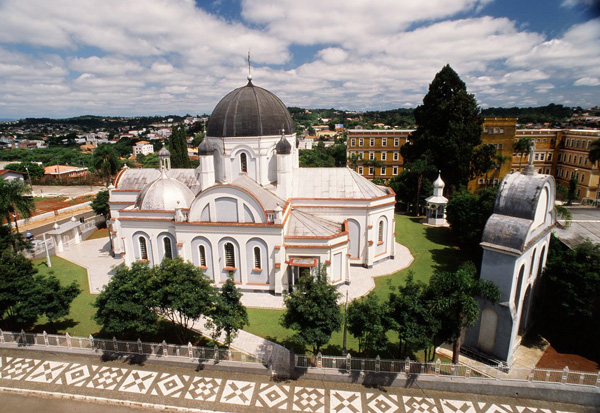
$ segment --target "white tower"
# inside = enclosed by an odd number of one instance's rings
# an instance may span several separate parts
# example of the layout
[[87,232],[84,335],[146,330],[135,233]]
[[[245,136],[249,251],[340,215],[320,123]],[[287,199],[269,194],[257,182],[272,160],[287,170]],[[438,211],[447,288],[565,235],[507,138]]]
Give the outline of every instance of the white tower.
[[285,200],[286,200],[291,196],[292,188],[292,169],[293,165],[292,146],[285,137],[282,130],[282,137],[276,145],[277,175],[277,187],[276,192],[278,196]]
[[198,146],[199,164],[195,174],[199,175],[199,180],[201,185],[201,189],[204,190],[214,185],[215,181],[214,151],[217,149],[212,146],[206,137]]
[[443,192],[445,185],[444,181],[441,178],[441,171],[439,171],[438,178],[433,183],[433,195],[426,199],[427,205],[427,224],[435,226],[442,226],[447,225],[446,218],[446,210],[445,210],[448,199],[443,196]]

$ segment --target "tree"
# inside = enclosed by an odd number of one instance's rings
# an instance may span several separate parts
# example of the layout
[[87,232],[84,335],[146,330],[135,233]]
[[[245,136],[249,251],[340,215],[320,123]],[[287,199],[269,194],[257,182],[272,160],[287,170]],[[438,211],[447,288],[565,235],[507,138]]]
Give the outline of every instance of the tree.
[[588,158],[591,163],[593,168],[594,164],[597,163],[596,165],[600,172],[600,139],[598,139],[591,143],[589,154],[588,152]]
[[0,215],[5,219],[10,228],[11,216],[14,218],[16,232],[19,232],[17,220],[17,211],[23,218],[29,218],[31,215],[35,205],[32,197],[26,196],[24,194],[29,192],[29,189],[23,180],[14,180],[8,181],[0,178]]
[[65,317],[69,314],[71,305],[73,301],[82,291],[79,285],[74,281],[69,285],[62,287],[58,278],[52,275],[45,279],[41,288],[47,292],[44,300],[41,304],[45,315],[50,323],[51,329],[55,333],[54,323],[61,318]]
[[23,163],[18,163],[6,164],[5,169],[26,173],[30,173],[29,174],[31,178],[42,178],[44,175],[44,168],[36,163],[28,162],[21,162]]
[[160,315],[168,319],[176,327],[177,335],[183,343],[191,340],[191,334],[190,329],[194,321],[202,316],[207,316],[211,314],[215,305],[215,298],[216,292],[209,279],[200,269],[190,262],[185,262],[180,258],[169,259],[165,258],[158,267],[153,268],[153,275],[150,280],[149,291],[153,297],[153,300]]
[[471,166],[469,175],[470,179],[473,179],[480,176],[485,175],[487,180],[489,171],[493,169],[496,165],[497,158],[496,157],[496,149],[494,145],[488,144],[484,144],[474,148],[471,160]]
[[311,150],[300,150],[299,157],[300,167],[335,167],[335,159],[330,155],[325,152],[315,149]]
[[112,175],[116,174],[119,168],[119,161],[115,150],[109,145],[100,145],[94,150],[93,154],[92,163],[94,167],[99,174],[106,179],[106,185],[108,186],[112,180]]
[[171,164],[172,168],[191,168],[191,163],[187,149],[187,140],[185,128],[183,124],[178,126],[173,126],[171,135],[169,139],[169,150],[171,154]]
[[[437,330],[437,321],[430,315],[425,295],[426,287],[423,283],[414,281],[414,275],[412,271],[409,271],[405,285],[398,288],[398,293],[393,291],[389,294],[387,307],[389,312],[388,317],[390,328],[398,334],[399,342],[400,357],[420,348],[430,347],[432,343],[432,338]],[[404,351],[402,351],[402,343],[404,343]]]
[[387,313],[385,305],[379,301],[375,294],[372,292],[365,296],[354,300],[349,304],[347,313],[348,327],[348,331],[359,340],[359,351],[375,354],[379,354],[387,348],[388,343],[386,326],[387,322],[386,317]]
[[413,204],[414,208],[413,212],[415,216],[419,215],[421,205],[425,204],[425,199],[432,194],[433,187],[432,182],[435,179],[437,171],[433,165],[429,165],[425,157],[421,157],[414,162],[406,165],[404,170],[390,181],[390,185],[395,192],[397,201],[404,202],[408,205]]
[[215,308],[211,315],[211,320],[208,324],[209,328],[214,329],[213,339],[216,340],[224,331],[225,335],[225,345],[229,347],[240,329],[249,324],[247,312],[245,307],[241,302],[242,295],[235,285],[232,272],[221,288],[220,294],[216,298],[216,303]]
[[547,261],[542,279],[541,298],[541,313],[544,317],[539,317],[544,334],[553,339],[559,344],[582,348],[586,352],[594,353],[595,358],[600,355],[597,344],[600,339],[600,302],[598,298],[600,294],[600,244],[594,244],[587,241],[571,249],[567,247],[558,239],[552,235],[549,248]]
[[340,330],[342,321],[342,314],[337,302],[340,296],[336,288],[327,281],[325,266],[321,266],[314,275],[307,271],[301,274],[298,283],[292,292],[284,294],[284,302],[286,309],[281,320],[281,325],[296,331],[295,338],[301,345],[311,345],[314,354],[318,353],[323,345],[329,341],[332,333]]
[[425,155],[430,163],[440,171],[450,193],[462,186],[466,186],[469,180],[469,169],[474,148],[481,144],[481,129],[482,121],[480,115],[480,110],[473,95],[468,93],[464,83],[450,66],[446,64],[429,85],[429,90],[423,100],[423,104],[415,108],[414,115],[418,126],[408,143],[402,146],[401,153],[406,163],[411,163]]
[[146,334],[152,334],[156,332],[158,316],[154,310],[156,303],[149,287],[149,281],[151,277],[151,270],[146,262],[134,262],[130,268],[124,265],[118,266],[110,281],[96,299],[94,305],[96,312],[94,319],[101,325],[106,333],[125,338],[138,338]]
[[457,365],[461,344],[460,337],[463,329],[473,326],[479,318],[480,308],[476,296],[488,300],[495,304],[500,300],[500,293],[498,287],[491,281],[477,279],[476,268],[472,263],[465,263],[455,272],[437,272],[433,274],[430,280],[427,293],[429,300],[431,314],[441,323],[438,332],[438,339],[445,341],[453,342],[453,363]]
[[456,238],[462,245],[468,249],[475,249],[480,250],[479,244],[481,240],[485,226],[494,209],[495,201],[498,188],[494,187],[491,188],[481,189],[474,193],[464,190],[455,193],[450,199],[447,206],[447,219],[452,232]]
[[106,222],[110,213],[110,207],[108,203],[109,199],[109,190],[100,190],[96,195],[96,196],[90,205],[93,211],[98,215],[103,215],[105,222]]
[[[13,238],[10,242],[0,244],[0,321],[11,330],[27,329],[34,325],[40,316],[46,315],[51,324],[68,314],[73,300],[81,291],[76,281],[67,286],[61,286],[59,280],[52,275],[48,277],[41,276],[31,262],[18,252],[24,247],[28,245],[19,234],[14,234],[3,225],[0,233],[4,239]],[[18,246],[16,251],[7,246],[11,244]]]
[[531,138],[523,137],[522,137],[514,144],[513,151],[515,153],[521,154],[520,155],[519,170],[521,170],[521,168],[523,157],[529,155],[531,148],[532,141]]

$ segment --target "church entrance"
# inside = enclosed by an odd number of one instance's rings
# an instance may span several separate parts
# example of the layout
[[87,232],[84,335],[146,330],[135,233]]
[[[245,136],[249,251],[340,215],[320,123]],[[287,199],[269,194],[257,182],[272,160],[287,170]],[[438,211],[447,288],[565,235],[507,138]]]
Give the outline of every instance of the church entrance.
[[314,257],[293,257],[289,259],[288,274],[288,291],[292,291],[295,285],[297,285],[301,276],[306,275],[314,274],[314,272],[318,266],[318,258]]

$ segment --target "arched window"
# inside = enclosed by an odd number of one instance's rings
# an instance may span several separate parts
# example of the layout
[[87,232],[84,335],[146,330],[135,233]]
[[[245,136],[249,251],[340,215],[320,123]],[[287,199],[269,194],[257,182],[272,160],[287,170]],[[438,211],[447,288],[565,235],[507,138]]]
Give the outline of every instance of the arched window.
[[256,246],[253,250],[254,254],[254,268],[256,269],[260,269],[262,268],[261,261],[261,251],[260,247]]
[[515,311],[517,311],[519,307],[520,300],[521,288],[523,280],[524,272],[525,268],[525,264],[523,264],[520,269],[516,287],[516,290],[513,302],[515,307]]
[[139,242],[140,254],[140,258],[143,260],[148,260],[148,256],[146,240],[144,237],[141,236],[138,238]]
[[200,266],[204,267],[208,267],[206,265],[206,251],[204,245],[199,245],[199,262]]
[[170,238],[165,236],[163,239],[164,251],[164,258],[167,258],[172,259],[173,257],[171,240]]
[[378,242],[383,243],[384,237],[384,224],[383,220],[381,220],[378,225]]
[[224,244],[225,254],[225,259],[226,267],[233,268],[235,268],[235,253],[234,246],[232,243],[228,242]]
[[247,163],[247,157],[246,153],[241,153],[240,158],[240,166],[241,172],[246,173],[248,172]]

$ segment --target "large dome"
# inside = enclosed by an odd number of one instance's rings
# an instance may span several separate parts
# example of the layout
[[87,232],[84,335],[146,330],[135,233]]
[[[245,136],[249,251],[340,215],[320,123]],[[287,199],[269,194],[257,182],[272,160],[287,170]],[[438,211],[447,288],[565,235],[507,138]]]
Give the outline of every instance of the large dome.
[[140,192],[136,201],[135,207],[144,210],[158,210],[162,211],[173,210],[178,207],[184,208],[188,208],[194,199],[194,194],[185,184],[173,178],[169,178],[163,169],[160,177],[156,180],[146,185]]
[[208,124],[207,136],[214,137],[236,137],[253,136],[280,135],[283,127],[285,135],[295,132],[294,123],[289,112],[283,102],[274,94],[262,88],[254,86],[250,80],[246,86],[236,89],[229,93],[218,103],[213,111]]

